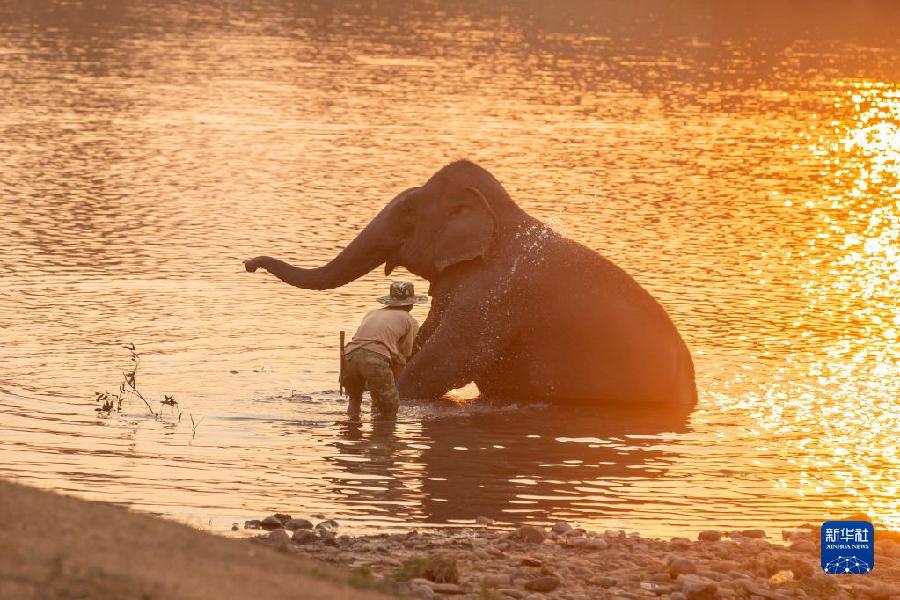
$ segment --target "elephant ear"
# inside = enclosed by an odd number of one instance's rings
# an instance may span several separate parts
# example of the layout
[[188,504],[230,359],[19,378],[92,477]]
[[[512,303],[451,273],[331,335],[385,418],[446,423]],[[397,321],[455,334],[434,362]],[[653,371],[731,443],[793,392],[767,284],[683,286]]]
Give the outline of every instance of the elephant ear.
[[454,199],[445,224],[437,233],[434,248],[434,264],[438,272],[460,262],[477,258],[486,254],[494,237],[497,225],[496,216],[482,193],[476,187],[468,187],[460,197]]

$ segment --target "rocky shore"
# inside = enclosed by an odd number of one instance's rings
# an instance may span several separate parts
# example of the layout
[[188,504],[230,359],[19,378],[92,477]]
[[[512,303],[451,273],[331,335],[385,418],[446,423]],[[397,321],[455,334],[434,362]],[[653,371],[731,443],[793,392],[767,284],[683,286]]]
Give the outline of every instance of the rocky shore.
[[245,523],[245,528],[270,530],[254,539],[279,551],[350,569],[353,585],[424,600],[436,598],[559,600],[660,598],[674,600],[742,599],[747,600],[832,599],[900,600],[900,544],[894,538],[876,541],[876,567],[869,575],[826,575],[819,566],[818,529],[812,526],[784,532],[780,541],[768,540],[763,530],[703,531],[695,538],[649,539],[623,531],[593,532],[560,522],[547,529],[527,524],[513,531],[494,528],[490,519],[480,519],[480,528],[435,530],[353,537],[340,534],[339,523],[322,518],[318,523],[281,514]]

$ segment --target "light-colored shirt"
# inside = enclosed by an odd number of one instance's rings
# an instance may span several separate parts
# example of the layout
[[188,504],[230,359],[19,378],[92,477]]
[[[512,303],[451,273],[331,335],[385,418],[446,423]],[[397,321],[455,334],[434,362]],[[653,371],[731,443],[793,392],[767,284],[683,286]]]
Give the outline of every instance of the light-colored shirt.
[[363,348],[382,355],[390,359],[396,365],[404,366],[412,353],[414,340],[419,328],[419,324],[408,311],[399,309],[383,308],[371,311],[364,316],[361,324],[349,344],[345,345],[345,355],[358,348]]

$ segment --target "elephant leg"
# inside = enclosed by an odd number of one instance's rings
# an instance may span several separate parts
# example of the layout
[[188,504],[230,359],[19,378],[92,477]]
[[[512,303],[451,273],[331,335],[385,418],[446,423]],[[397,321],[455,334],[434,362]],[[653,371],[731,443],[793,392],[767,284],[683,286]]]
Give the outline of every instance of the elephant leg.
[[473,381],[481,373],[492,368],[510,338],[514,319],[490,319],[480,307],[474,306],[471,311],[448,310],[403,371],[398,386],[402,399],[433,399]]

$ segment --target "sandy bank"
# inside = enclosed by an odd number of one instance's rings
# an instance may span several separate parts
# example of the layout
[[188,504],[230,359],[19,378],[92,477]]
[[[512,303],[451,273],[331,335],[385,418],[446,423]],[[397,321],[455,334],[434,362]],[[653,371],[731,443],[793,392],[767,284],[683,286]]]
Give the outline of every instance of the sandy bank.
[[75,598],[96,600],[115,599],[266,599],[337,598],[350,600],[384,597],[378,594],[352,588],[342,581],[340,571],[317,565],[296,556],[288,556],[247,540],[226,539],[158,518],[137,514],[120,507],[58,495],[0,480],[0,600]]

